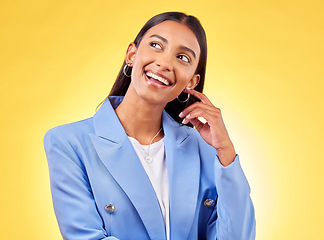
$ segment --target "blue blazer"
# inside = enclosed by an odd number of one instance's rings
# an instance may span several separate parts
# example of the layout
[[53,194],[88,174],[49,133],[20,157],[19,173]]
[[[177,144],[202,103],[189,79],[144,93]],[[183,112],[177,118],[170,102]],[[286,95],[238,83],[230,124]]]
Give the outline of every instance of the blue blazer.
[[[156,195],[148,177],[137,156],[114,110],[122,100],[122,97],[109,97],[93,117],[85,120],[53,128],[46,133],[44,140],[44,144],[49,166],[51,189],[53,199],[54,209],[63,238],[72,240],[113,239],[166,240],[166,232],[162,215]],[[254,210],[250,195],[250,188],[242,170],[237,156],[231,165],[224,167],[219,162],[216,150],[205,142],[196,130],[179,124],[175,121],[164,111],[162,119],[170,196],[170,240],[199,239],[240,239],[249,240],[255,238],[255,225]]]

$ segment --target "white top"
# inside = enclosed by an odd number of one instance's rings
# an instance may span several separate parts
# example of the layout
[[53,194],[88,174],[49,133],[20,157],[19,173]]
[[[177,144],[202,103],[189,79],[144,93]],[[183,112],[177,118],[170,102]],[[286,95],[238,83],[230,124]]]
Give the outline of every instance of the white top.
[[[167,170],[164,148],[164,138],[150,145],[141,145],[135,138],[128,136],[134,148],[134,149],[140,160],[146,173],[147,174],[154,189],[160,206],[164,221],[166,231],[167,239],[169,240],[170,231],[169,220],[169,188]],[[149,155],[152,159],[152,161],[146,161],[145,158],[148,154],[149,150]]]

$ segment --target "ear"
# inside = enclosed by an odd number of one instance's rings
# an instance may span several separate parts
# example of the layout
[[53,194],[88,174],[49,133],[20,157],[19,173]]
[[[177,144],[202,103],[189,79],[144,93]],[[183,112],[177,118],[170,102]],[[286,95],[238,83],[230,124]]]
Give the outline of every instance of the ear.
[[193,89],[197,86],[200,80],[200,76],[199,74],[195,74],[189,82],[187,86],[188,88]]
[[136,45],[134,44],[136,43],[130,43],[127,49],[126,53],[126,57],[125,59],[126,63],[127,63],[131,66],[133,66],[133,64],[135,56],[137,49]]

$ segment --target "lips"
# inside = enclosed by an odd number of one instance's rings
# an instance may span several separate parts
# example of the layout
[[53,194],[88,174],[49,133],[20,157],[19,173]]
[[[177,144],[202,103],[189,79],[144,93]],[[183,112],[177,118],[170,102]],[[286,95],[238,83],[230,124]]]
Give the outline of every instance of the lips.
[[165,86],[169,86],[173,84],[170,79],[163,75],[155,71],[151,71],[151,70],[145,73],[148,79],[153,81],[157,83],[159,83]]

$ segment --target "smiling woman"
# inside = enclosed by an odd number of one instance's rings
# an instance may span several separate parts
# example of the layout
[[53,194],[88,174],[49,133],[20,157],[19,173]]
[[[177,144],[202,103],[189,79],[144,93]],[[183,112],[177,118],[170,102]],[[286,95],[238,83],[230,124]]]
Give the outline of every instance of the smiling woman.
[[[45,148],[48,160],[54,209],[64,239],[245,239],[255,239],[254,208],[249,195],[250,189],[239,162],[239,158],[229,137],[219,109],[214,106],[202,92],[205,76],[207,49],[205,33],[197,18],[178,12],[166,12],[151,18],[143,27],[133,42],[128,45],[125,60],[116,81],[108,97],[94,116],[89,119],[57,127],[48,131],[44,139]],[[178,96],[183,93],[188,96],[184,99]],[[203,124],[199,118],[207,119]]]

